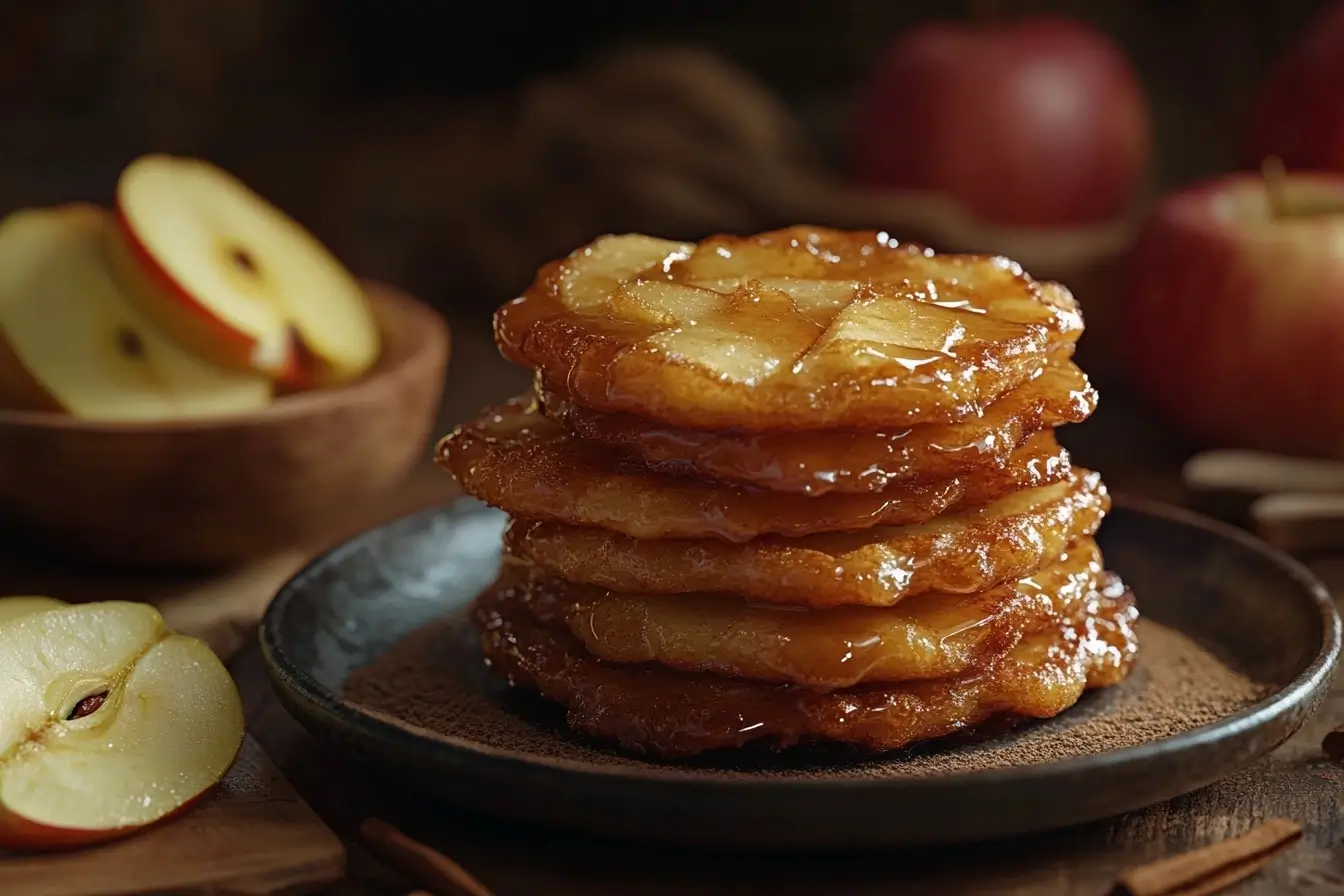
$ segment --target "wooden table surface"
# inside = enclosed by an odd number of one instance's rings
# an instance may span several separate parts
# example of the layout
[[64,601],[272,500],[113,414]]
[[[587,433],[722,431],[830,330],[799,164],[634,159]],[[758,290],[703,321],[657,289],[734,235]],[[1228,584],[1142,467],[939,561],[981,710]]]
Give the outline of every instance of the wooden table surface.
[[[256,647],[250,647],[231,663],[248,706],[250,729],[301,793],[348,843],[360,819],[376,814],[452,856],[501,896],[633,894],[853,894],[1106,893],[1120,870],[1242,832],[1263,818],[1284,817],[1300,821],[1306,829],[1304,840],[1266,871],[1230,892],[1245,894],[1344,894],[1344,766],[1329,764],[1320,751],[1321,735],[1344,717],[1344,683],[1339,683],[1319,715],[1295,738],[1252,768],[1195,794],[1114,820],[1062,832],[979,846],[819,857],[713,854],[593,840],[512,823],[417,799],[414,793],[319,747],[281,708],[272,694]],[[1178,502],[1186,500],[1175,474],[1181,453],[1111,391],[1094,419],[1060,433],[1080,464],[1102,470],[1113,489]],[[349,880],[334,892],[341,894],[403,894],[414,888],[353,848]],[[1344,565],[1320,572],[1344,589]]]

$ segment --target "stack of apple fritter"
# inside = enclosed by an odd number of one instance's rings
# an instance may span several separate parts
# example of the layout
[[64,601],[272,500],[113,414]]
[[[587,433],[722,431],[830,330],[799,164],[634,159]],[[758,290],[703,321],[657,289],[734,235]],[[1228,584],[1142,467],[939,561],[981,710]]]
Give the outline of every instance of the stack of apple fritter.
[[1058,284],[1036,282],[1006,258],[937,255],[878,234],[794,228],[746,238],[717,237],[696,245],[631,235],[605,237],[542,269],[528,293],[498,311],[495,334],[506,358],[536,368],[535,392],[490,409],[443,440],[438,457],[469,493],[511,514],[500,578],[474,607],[486,658],[498,673],[567,707],[572,727],[654,756],[684,756],[759,740],[778,746],[829,740],[884,751],[994,722],[1054,716],[1073,704],[1084,690],[1123,679],[1136,653],[1133,600],[1091,540],[1110,504],[1098,474],[1072,466],[1053,429],[1089,416],[1097,395],[1070,357],[1084,325],[1073,297]]

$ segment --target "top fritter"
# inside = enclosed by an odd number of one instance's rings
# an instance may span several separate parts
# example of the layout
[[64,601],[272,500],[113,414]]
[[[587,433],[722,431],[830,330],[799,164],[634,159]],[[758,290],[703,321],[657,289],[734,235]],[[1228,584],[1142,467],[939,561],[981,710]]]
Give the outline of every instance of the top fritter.
[[1043,370],[1049,353],[1068,354],[1084,328],[1077,303],[1064,286],[1033,281],[1015,262],[997,257],[939,254],[879,234],[796,227],[749,237],[714,237],[694,245],[635,235],[606,236],[543,268],[526,294],[502,307],[495,318],[497,340],[508,359],[537,368],[544,386],[595,410],[631,413],[677,426],[757,430],[859,428],[957,422]]

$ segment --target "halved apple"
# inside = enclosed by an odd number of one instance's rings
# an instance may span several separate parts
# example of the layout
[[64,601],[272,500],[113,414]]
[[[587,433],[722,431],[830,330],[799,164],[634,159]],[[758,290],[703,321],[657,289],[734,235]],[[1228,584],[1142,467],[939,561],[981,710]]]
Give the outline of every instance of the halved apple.
[[85,420],[136,421],[189,418],[253,411],[268,405],[272,386],[262,375],[231,371],[200,360],[173,342],[133,306],[110,275],[105,245],[115,229],[109,212],[83,204],[15,212],[0,222],[0,404],[29,409],[62,410]]
[[134,286],[146,312],[197,354],[238,370],[258,370],[282,383],[339,382],[357,378],[375,363],[379,350],[379,333],[363,289],[350,272],[310,232],[231,175],[205,161],[156,154],[138,158],[123,171],[117,184],[116,203],[126,251],[118,254],[118,269]]
[[45,596],[25,595],[16,595],[0,598],[0,623],[29,614],[69,606],[64,602]]
[[172,633],[156,609],[143,603],[106,602],[70,606],[22,615],[0,624],[0,679],[6,688],[0,704],[0,848],[30,851],[80,846],[120,837],[182,811],[221,780],[234,761],[244,736],[244,718],[238,690],[223,664],[202,641]]

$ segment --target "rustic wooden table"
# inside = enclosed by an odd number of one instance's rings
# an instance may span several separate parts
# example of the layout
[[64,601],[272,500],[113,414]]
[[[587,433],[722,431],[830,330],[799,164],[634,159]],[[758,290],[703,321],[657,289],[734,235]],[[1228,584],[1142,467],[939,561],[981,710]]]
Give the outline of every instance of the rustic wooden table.
[[[379,815],[456,859],[500,896],[758,893],[791,894],[1106,893],[1120,870],[1240,833],[1265,818],[1283,817],[1299,821],[1307,830],[1302,842],[1264,872],[1230,892],[1244,894],[1344,894],[1344,767],[1327,762],[1320,750],[1321,735],[1344,717],[1344,683],[1337,687],[1321,712],[1302,732],[1262,762],[1225,781],[1178,800],[1114,820],[1062,832],[980,846],[831,856],[713,854],[592,840],[503,821],[423,801],[411,791],[318,746],[281,708],[271,692],[257,649],[244,650],[231,664],[249,707],[250,729],[301,793],[352,847],[350,876],[336,894],[400,894],[414,888],[360,852],[352,838],[360,819]],[[1186,500],[1175,474],[1181,454],[1113,390],[1105,390],[1102,408],[1091,421],[1062,432],[1078,463],[1102,470],[1114,489],[1179,502]],[[1344,564],[1319,571],[1344,589]]]

